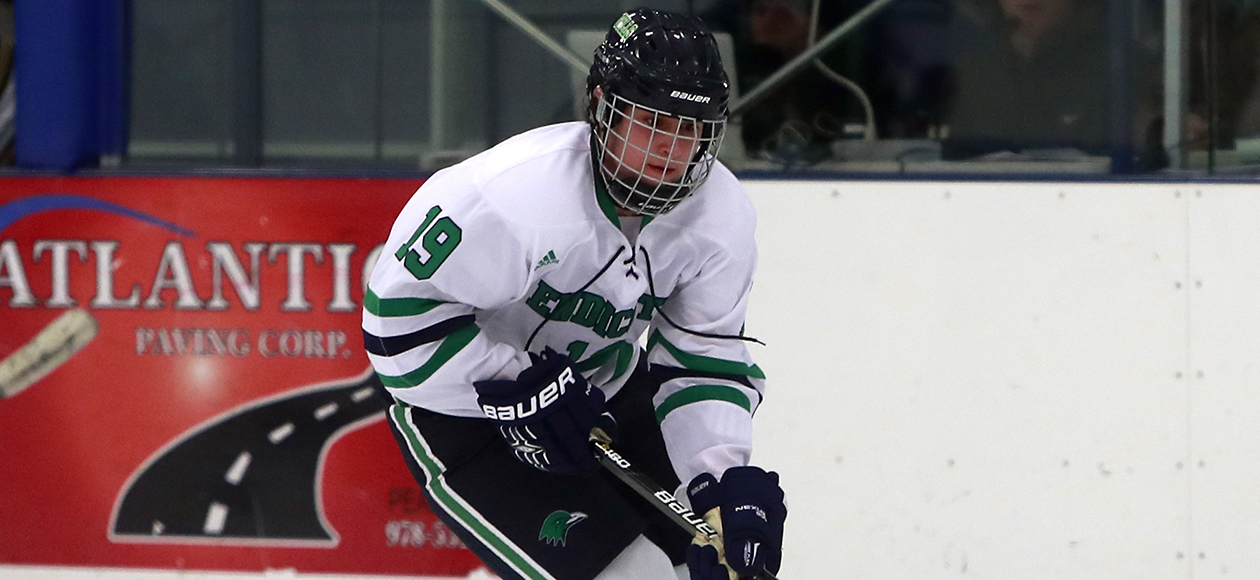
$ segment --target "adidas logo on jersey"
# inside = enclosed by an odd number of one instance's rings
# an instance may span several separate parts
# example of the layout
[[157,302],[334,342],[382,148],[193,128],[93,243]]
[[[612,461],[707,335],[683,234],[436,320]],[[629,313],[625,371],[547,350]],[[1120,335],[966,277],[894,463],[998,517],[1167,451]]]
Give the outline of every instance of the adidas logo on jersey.
[[553,251],[550,251],[536,264],[535,269],[536,270],[545,266],[551,265],[560,263]]

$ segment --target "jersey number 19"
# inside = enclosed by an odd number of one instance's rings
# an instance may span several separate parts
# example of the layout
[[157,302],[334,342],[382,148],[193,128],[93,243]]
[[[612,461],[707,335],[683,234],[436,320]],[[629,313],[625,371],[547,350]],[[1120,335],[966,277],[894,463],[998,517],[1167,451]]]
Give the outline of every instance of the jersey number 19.
[[[440,206],[435,205],[428,212],[425,219],[408,241],[395,252],[395,257],[402,262],[408,271],[419,280],[429,279],[462,240],[462,230],[448,217],[444,216],[439,219],[435,219],[441,212]],[[420,240],[419,248],[415,247],[417,240]]]

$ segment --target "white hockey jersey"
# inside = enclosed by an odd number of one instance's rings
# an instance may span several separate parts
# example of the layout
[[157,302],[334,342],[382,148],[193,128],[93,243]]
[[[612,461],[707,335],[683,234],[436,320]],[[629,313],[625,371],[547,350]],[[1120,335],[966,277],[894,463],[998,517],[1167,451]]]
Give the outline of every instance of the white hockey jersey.
[[[482,417],[472,382],[489,379],[512,379],[531,363],[526,351],[541,352],[546,345],[572,358],[578,370],[611,399],[633,371],[644,347],[650,364],[666,366],[670,377],[653,400],[675,471],[684,483],[705,470],[719,476],[728,467],[748,464],[751,452],[751,418],[764,392],[764,374],[752,361],[741,335],[756,260],[754,208],[737,179],[719,163],[703,186],[669,213],[655,217],[618,217],[612,200],[594,178],[589,126],[578,121],[530,130],[431,177],[413,196],[398,217],[371,275],[364,303],[363,328],[371,362],[389,392],[400,401],[447,415]],[[663,319],[660,313],[691,332],[682,331]]]

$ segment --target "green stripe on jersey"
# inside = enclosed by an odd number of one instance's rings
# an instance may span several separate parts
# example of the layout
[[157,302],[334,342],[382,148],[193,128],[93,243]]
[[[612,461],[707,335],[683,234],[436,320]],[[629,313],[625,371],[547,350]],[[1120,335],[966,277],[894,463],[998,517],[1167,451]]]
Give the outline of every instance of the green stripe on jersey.
[[398,317],[413,316],[423,314],[444,303],[443,301],[419,298],[398,298],[380,299],[369,286],[366,292],[363,303],[366,310],[373,315],[380,317]]
[[384,386],[396,388],[409,388],[417,386],[429,378],[443,365],[472,341],[475,336],[480,332],[480,328],[473,324],[459,330],[444,339],[430,358],[418,368],[401,376],[393,376],[378,374]]
[[656,409],[656,422],[663,422],[666,416],[681,406],[700,401],[723,401],[735,403],[746,411],[752,412],[752,403],[748,400],[748,396],[737,388],[724,385],[698,385],[688,387],[669,396]]
[[449,515],[522,576],[531,580],[554,580],[556,579],[492,526],[454,491],[447,486],[444,475],[445,468],[437,458],[433,456],[418,432],[409,420],[406,405],[394,404],[389,409],[390,419],[406,440],[409,454],[425,474],[425,487],[429,494]]
[[743,363],[708,357],[688,353],[669,343],[663,336],[660,331],[656,329],[649,339],[646,351],[650,352],[657,345],[661,345],[686,369],[709,372],[746,376],[757,379],[766,379],[763,371],[756,365],[747,365]]
[[607,192],[603,182],[603,178],[597,174],[596,181],[596,197],[599,207],[607,219],[620,229],[620,219],[616,212],[617,207],[616,203]]
[[691,403],[712,400],[729,402],[738,405],[747,411],[751,412],[751,404],[747,395],[735,387],[720,385],[695,385],[683,389],[668,396],[656,410],[656,416],[658,423],[662,422],[666,415],[678,408]]

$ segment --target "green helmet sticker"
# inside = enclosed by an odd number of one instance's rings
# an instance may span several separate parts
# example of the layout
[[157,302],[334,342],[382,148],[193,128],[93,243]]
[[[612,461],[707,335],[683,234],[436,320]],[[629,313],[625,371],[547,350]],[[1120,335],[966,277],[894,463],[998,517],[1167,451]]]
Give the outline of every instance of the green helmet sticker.
[[588,517],[584,512],[570,512],[558,510],[551,513],[544,521],[538,538],[553,546],[565,546],[569,528]]
[[625,13],[614,23],[613,28],[619,35],[624,42],[627,38],[637,30],[637,24],[634,23],[629,13]]

